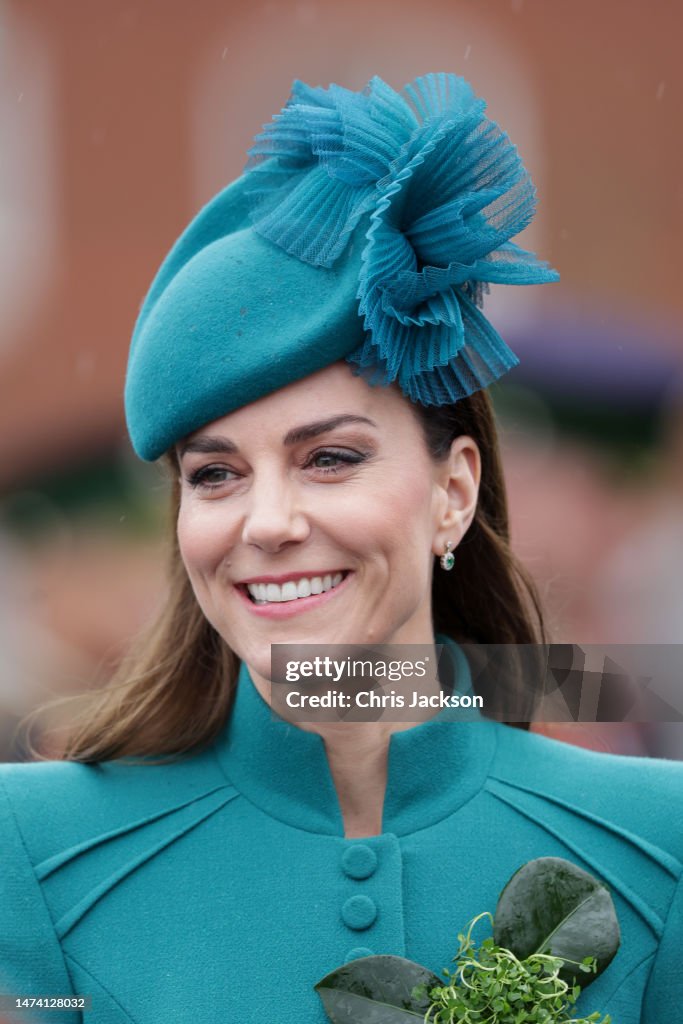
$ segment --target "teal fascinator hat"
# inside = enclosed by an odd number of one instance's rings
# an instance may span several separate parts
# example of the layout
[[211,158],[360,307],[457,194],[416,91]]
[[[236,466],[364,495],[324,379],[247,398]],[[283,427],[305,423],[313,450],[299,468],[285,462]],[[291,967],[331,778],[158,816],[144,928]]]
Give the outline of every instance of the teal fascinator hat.
[[481,311],[488,284],[537,284],[559,280],[556,270],[510,241],[532,220],[536,199],[535,187],[507,135],[485,115],[485,103],[464,79],[447,73],[420,77],[398,93],[376,76],[361,93],[333,85],[326,89],[295,82],[288,104],[256,138],[245,173],[210,201],[183,232],[162,264],[142,306],[132,337],[125,391],[126,418],[133,446],[141,459],[154,460],[183,437],[211,421],[344,358],[373,385],[396,383],[410,400],[428,405],[450,404],[492,383],[519,361]]

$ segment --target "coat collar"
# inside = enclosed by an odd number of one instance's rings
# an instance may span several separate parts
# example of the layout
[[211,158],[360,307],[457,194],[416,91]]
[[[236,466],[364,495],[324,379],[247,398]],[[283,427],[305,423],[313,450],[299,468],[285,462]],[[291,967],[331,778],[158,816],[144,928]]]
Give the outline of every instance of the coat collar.
[[[275,716],[254,685],[244,662],[240,669],[233,711],[216,747],[218,759],[229,780],[245,798],[271,816],[297,828],[321,834],[344,836],[343,821],[322,737]],[[483,787],[495,750],[497,731],[501,726],[476,714],[471,721],[452,720],[456,713],[445,709],[424,723],[392,733],[389,744],[387,785],[383,811],[382,831],[402,836],[426,827],[455,812]],[[452,656],[459,693],[470,688],[469,665],[459,647],[446,637],[437,636],[436,643],[444,643]]]

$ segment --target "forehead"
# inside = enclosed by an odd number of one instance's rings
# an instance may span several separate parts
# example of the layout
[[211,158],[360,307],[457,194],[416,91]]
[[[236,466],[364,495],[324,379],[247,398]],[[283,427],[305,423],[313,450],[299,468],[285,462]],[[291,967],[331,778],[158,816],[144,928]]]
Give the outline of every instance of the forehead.
[[206,425],[190,436],[195,438],[220,432],[224,434],[241,433],[258,427],[260,433],[268,432],[272,428],[280,433],[292,425],[343,413],[350,413],[371,419],[380,427],[395,427],[401,422],[416,425],[410,403],[395,384],[387,386],[372,386],[361,377],[354,375],[348,362],[338,362],[257,400]]

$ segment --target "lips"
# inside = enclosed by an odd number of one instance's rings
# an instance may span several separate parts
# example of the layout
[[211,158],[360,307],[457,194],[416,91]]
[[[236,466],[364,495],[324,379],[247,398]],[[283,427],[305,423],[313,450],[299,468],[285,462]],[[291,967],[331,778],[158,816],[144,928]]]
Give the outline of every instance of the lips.
[[247,593],[252,602],[259,605],[291,602],[319,595],[332,590],[340,584],[348,573],[348,569],[334,572],[310,574],[294,574],[278,579],[271,577],[263,577],[238,584],[239,588]]
[[[323,584],[326,576],[330,577],[330,587],[316,594],[312,593],[308,596],[301,596],[291,597],[293,587],[297,587],[302,580],[314,581],[316,577],[298,574],[295,579],[292,575],[281,577],[283,584],[264,583],[262,578],[253,582],[236,584],[235,589],[240,599],[254,616],[277,620],[290,618],[320,607],[330,600],[335,601],[337,594],[346,588],[354,575],[354,571],[346,569],[317,577]],[[265,599],[255,598],[249,591],[262,586],[277,586],[277,592],[274,600],[269,600],[267,589]],[[340,577],[341,581],[332,583]]]

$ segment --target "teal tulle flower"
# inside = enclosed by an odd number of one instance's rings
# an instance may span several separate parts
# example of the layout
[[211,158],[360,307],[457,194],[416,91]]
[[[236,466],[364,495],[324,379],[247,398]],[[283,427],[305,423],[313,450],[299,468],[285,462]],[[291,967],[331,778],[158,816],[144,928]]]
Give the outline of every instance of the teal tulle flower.
[[332,84],[327,90],[295,82],[289,102],[255,140],[249,161],[251,214],[254,230],[306,263],[331,268],[359,228],[364,236],[357,297],[366,332],[365,343],[346,357],[373,383],[397,382],[407,396],[426,405],[453,402],[493,382],[519,361],[481,312],[482,298],[490,283],[533,284],[555,281],[560,277],[548,264],[509,241],[532,221],[536,200],[535,187],[507,135],[485,115],[485,103],[464,79],[454,75],[434,74],[416,79],[399,94],[377,77],[359,94]]

